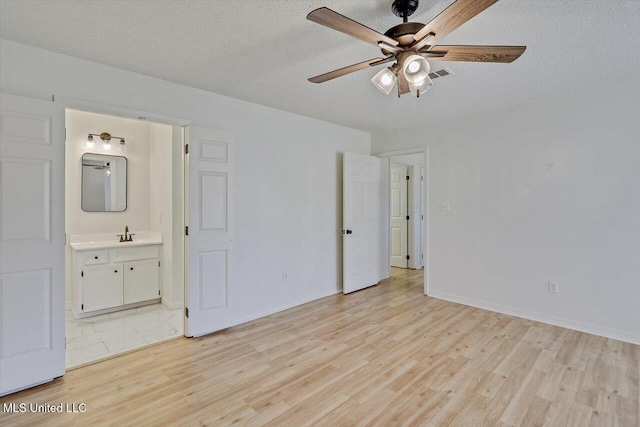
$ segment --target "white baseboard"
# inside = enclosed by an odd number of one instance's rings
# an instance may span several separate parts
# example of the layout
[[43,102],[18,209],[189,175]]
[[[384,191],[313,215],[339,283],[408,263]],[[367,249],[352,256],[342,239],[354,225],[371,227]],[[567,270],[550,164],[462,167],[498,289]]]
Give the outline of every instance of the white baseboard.
[[182,308],[184,303],[180,302],[174,302],[162,296],[161,303],[167,307],[171,310],[177,310]]
[[[303,300],[293,303],[287,304],[283,306],[273,309],[268,310],[260,313],[244,317],[239,319],[232,322],[232,324],[224,328],[225,329],[232,327],[258,319],[264,317],[302,305],[312,302],[316,300],[324,298],[342,292],[337,290],[333,290],[335,291],[326,292],[310,298],[306,298]],[[217,332],[219,331],[211,331],[198,336],[202,336]]]
[[430,290],[428,296],[448,301],[505,314],[523,318],[591,334],[635,344],[640,344],[640,334],[632,332],[614,329],[546,314],[498,304],[443,292]]

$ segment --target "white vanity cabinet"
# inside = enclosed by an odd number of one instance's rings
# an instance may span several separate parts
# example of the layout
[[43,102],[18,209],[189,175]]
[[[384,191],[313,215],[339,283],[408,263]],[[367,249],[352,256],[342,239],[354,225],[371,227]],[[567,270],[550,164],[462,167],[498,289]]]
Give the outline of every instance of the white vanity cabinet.
[[73,249],[74,280],[73,284],[75,301],[74,305],[76,317],[84,317],[129,308],[143,303],[160,301],[160,244],[146,245],[138,245],[129,247],[121,246],[107,248]]

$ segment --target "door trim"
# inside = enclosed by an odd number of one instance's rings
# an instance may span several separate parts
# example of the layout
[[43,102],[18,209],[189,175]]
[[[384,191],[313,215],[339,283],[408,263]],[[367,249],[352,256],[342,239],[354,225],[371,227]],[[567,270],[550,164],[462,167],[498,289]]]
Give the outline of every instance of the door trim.
[[[430,291],[429,287],[431,271],[429,267],[430,244],[429,243],[430,229],[429,214],[431,202],[430,201],[430,195],[429,162],[429,146],[424,146],[377,153],[371,155],[383,158],[388,158],[401,155],[424,153],[424,189],[427,194],[422,194],[424,202],[424,228],[422,237],[424,248],[424,258],[423,262],[424,274],[424,294],[428,296]],[[387,207],[390,209],[390,202]]]
[[136,120],[141,120],[163,124],[178,127],[183,127],[189,125],[192,121],[187,119],[164,115],[157,113],[129,108],[122,106],[98,103],[91,101],[56,95],[53,94],[52,101],[61,103],[66,108],[92,113],[112,115],[118,117]]
[[[118,105],[107,104],[76,98],[57,95],[52,95],[52,101],[61,104],[64,109],[72,109],[89,113],[109,115],[116,117],[135,120],[143,120],[152,123],[162,124],[182,129],[182,173],[183,183],[182,187],[183,195],[182,199],[183,207],[183,215],[182,228],[187,225],[189,200],[188,195],[188,179],[189,167],[188,158],[185,154],[184,146],[188,143],[188,127],[193,120],[147,111],[134,109]],[[183,260],[184,282],[183,287],[183,301],[182,306],[186,307],[188,295],[188,257],[187,240],[185,234],[181,233],[183,252],[184,255]],[[186,317],[184,330],[186,335]],[[64,215],[66,215],[66,206]]]

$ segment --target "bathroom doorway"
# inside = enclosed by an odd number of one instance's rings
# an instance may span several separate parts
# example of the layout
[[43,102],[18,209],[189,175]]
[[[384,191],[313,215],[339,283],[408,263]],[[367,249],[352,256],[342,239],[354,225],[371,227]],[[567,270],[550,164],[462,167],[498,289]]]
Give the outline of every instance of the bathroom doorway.
[[66,235],[65,296],[66,368],[70,369],[184,336],[185,264],[184,228],[185,196],[185,131],[184,127],[151,121],[144,117],[122,117],[79,109],[66,108],[65,113],[66,140],[65,151],[65,229]]

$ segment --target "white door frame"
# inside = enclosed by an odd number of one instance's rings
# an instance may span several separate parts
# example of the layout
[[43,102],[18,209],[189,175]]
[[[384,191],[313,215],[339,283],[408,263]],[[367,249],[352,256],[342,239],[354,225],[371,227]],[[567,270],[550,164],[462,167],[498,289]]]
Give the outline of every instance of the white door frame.
[[429,278],[430,274],[429,263],[429,255],[430,251],[429,238],[430,234],[429,229],[429,210],[430,202],[429,198],[430,194],[429,165],[429,147],[419,147],[382,152],[374,154],[373,155],[382,158],[389,158],[395,156],[424,153],[424,187],[426,194],[421,194],[424,201],[424,228],[422,238],[424,249],[424,255],[423,266],[425,271],[424,278],[424,294],[429,296]]
[[[184,154],[184,146],[187,142],[187,128],[192,122],[187,119],[164,115],[152,112],[133,109],[121,106],[97,103],[92,101],[84,100],[68,97],[53,95],[53,101],[59,103],[66,109],[73,109],[90,113],[109,115],[126,119],[141,120],[168,125],[174,127],[179,127],[183,129],[183,147],[182,151],[183,155],[183,225],[186,221],[188,212],[188,163]],[[183,291],[183,300],[186,305],[187,297],[188,281],[187,270],[188,270],[187,245],[185,233],[181,233],[182,237],[182,244],[185,256],[184,259],[184,271],[185,273]]]

